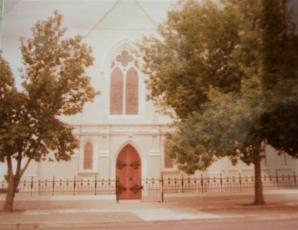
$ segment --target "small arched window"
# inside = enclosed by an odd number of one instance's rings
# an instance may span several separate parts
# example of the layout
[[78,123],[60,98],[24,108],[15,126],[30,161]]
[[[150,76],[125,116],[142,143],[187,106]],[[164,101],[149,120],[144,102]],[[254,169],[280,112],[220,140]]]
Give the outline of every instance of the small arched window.
[[123,50],[113,59],[111,67],[110,94],[110,114],[115,115],[119,115],[123,114],[132,115],[138,114],[139,110],[139,83],[137,67],[136,59],[135,59],[130,51],[125,49]]
[[91,143],[89,142],[87,142],[84,147],[84,157],[83,166],[84,170],[89,170],[93,168],[93,147]]

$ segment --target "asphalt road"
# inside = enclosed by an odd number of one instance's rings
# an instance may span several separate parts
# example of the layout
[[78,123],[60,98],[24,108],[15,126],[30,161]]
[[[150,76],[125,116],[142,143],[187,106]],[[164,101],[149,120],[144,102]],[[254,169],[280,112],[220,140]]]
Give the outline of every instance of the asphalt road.
[[[115,224],[105,224],[93,226],[86,227],[80,226],[71,228],[72,230],[79,229],[85,229],[116,230],[122,230],[126,229],[131,230],[179,230],[241,230],[279,230],[294,230],[298,229],[298,217],[294,219],[287,219],[273,220],[269,219],[265,220],[251,219],[247,220],[243,219],[226,220],[222,220],[194,221],[171,221],[159,222],[137,223]],[[65,228],[60,228],[57,226],[54,228],[47,228],[50,229],[67,229]]]

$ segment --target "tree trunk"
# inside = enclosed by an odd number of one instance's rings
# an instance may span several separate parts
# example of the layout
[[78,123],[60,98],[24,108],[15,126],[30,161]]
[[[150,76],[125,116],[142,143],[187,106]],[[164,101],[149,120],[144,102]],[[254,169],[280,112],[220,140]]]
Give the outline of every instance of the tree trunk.
[[29,158],[26,163],[23,169],[21,169],[21,165],[22,161],[21,152],[19,152],[19,157],[17,163],[17,167],[15,175],[13,172],[12,160],[10,156],[7,156],[7,164],[8,182],[8,186],[6,195],[5,202],[3,206],[3,210],[6,211],[12,212],[13,211],[13,207],[15,195],[18,189],[18,186],[21,178],[28,166],[32,158]]
[[261,176],[261,159],[259,158],[260,159],[256,159],[255,163],[254,161],[255,185],[255,199],[253,204],[256,205],[264,205],[265,203],[263,193],[263,188]]
[[18,181],[16,181],[13,175],[10,175],[9,177],[8,186],[8,190],[7,190],[5,202],[3,208],[4,211],[12,212],[13,210],[13,206],[15,194],[18,186]]

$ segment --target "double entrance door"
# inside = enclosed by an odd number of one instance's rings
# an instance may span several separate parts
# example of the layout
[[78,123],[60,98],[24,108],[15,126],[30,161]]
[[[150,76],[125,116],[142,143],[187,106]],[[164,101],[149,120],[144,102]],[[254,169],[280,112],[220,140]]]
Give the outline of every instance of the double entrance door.
[[119,200],[132,199],[141,199],[142,195],[141,174],[141,161],[138,153],[134,147],[129,144],[122,149],[117,158],[116,165],[116,170],[117,188],[118,198]]

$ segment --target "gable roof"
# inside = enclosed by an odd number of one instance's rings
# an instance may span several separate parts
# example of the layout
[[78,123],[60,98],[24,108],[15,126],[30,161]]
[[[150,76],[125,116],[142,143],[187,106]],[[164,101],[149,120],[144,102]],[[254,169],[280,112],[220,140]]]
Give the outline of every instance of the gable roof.
[[[124,10],[129,6],[135,10],[137,10],[140,12],[131,12],[137,14],[138,13],[143,15],[144,20],[146,20],[150,25],[150,29],[155,29],[157,26],[157,22],[150,16],[139,2],[138,0],[117,0],[107,12],[101,17],[97,20],[95,24],[90,27],[85,34],[84,37],[88,36],[91,32],[97,28],[102,29],[115,29],[115,27],[118,22],[117,23],[113,25],[113,23],[110,23],[110,25],[107,25],[109,17],[112,17],[116,12],[119,15],[125,16],[126,13],[129,13]],[[126,17],[122,18],[121,22],[123,25],[123,21],[128,20],[130,20]],[[133,14],[129,14],[129,15],[132,19],[134,16]],[[134,19],[134,23],[136,23],[139,21]],[[119,30],[120,29],[124,29],[118,26],[120,25],[117,25]]]

